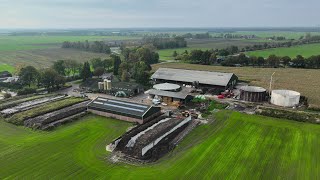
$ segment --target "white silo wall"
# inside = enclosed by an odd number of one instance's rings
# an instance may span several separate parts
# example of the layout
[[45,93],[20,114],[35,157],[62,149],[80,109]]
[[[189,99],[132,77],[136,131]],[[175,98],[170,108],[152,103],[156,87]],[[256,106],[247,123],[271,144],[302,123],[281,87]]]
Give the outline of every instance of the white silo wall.
[[271,99],[271,103],[275,105],[286,107],[292,107],[298,105],[300,100],[300,93],[294,91],[286,90],[273,90],[272,92]]

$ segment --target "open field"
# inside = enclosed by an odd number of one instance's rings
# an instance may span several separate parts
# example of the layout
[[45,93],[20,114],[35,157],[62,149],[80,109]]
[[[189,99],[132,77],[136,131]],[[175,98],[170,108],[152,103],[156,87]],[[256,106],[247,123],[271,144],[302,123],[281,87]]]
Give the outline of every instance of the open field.
[[125,36],[47,36],[43,35],[45,36],[0,36],[0,51],[14,51],[21,50],[42,49],[46,49],[48,48],[61,46],[62,42],[67,41],[72,41],[70,42],[79,41],[83,41],[87,40],[91,41],[100,40],[110,41],[114,40],[118,40],[137,39],[137,37]]
[[48,49],[26,50],[0,52],[1,56],[0,57],[0,62],[3,63],[9,64],[13,66],[18,63],[24,63],[22,64],[32,65],[39,68],[43,67],[47,67],[51,65],[54,61],[61,60],[65,60],[70,59],[75,60],[79,62],[83,62],[91,60],[91,59],[99,57],[104,58],[108,57],[108,55],[100,53],[95,53],[89,52],[70,49],[54,48],[50,48]]
[[278,56],[288,56],[292,58],[298,56],[296,55],[301,55],[305,57],[309,57],[313,55],[320,55],[320,43],[316,43],[318,44],[312,44],[297,46],[292,47],[288,48],[278,48],[263,50],[249,52],[245,53],[250,56],[258,56],[267,57],[272,54],[274,54]]
[[251,116],[223,111],[218,113],[216,122],[198,127],[172,152],[155,164],[137,167],[125,164],[112,164],[107,159],[108,153],[105,149],[105,145],[123,133],[129,127],[130,123],[90,115],[77,122],[61,127],[52,132],[46,132],[32,131],[28,129],[11,125],[0,121],[0,179],[32,178],[41,179],[47,178],[54,179],[64,179],[68,177],[86,179],[184,179],[262,179],[272,179],[276,177],[280,179],[316,179],[320,177],[319,167],[320,157],[319,147],[320,143],[317,138],[320,134],[320,126],[257,116]]
[[18,63],[23,63],[28,65],[32,65],[39,68],[44,67],[50,66],[54,61],[59,60],[72,59],[81,62],[87,61],[93,58],[100,57],[104,58],[108,56],[104,54],[88,52],[69,49],[64,49],[60,48],[62,43],[65,41],[83,41],[87,40],[91,41],[98,40],[111,41],[122,40],[137,39],[140,37],[122,36],[0,36],[0,69],[2,69],[3,64],[8,64],[14,66]]
[[[8,71],[12,73],[14,72],[15,68],[12,66],[8,64],[0,64],[0,72],[3,71]],[[2,62],[1,59],[0,62]]]
[[269,89],[270,77],[274,71],[276,73],[274,76],[273,89],[288,89],[297,91],[301,93],[309,98],[309,104],[320,107],[320,96],[319,89],[320,79],[316,77],[320,77],[320,71],[318,70],[309,69],[277,68],[263,68],[241,67],[233,67],[213,66],[197,65],[193,64],[175,63],[165,63],[153,65],[153,71],[160,67],[177,68],[189,69],[202,70],[217,71],[222,72],[232,72],[236,74],[240,79],[240,80],[249,81],[251,85],[261,86],[265,88]]

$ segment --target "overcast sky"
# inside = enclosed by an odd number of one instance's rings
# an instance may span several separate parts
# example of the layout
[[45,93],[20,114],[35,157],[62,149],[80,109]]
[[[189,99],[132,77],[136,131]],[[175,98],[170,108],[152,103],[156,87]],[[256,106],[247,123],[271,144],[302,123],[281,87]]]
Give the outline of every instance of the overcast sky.
[[320,22],[320,0],[217,0],[0,0],[0,28],[110,28],[143,27],[278,27],[319,26]]

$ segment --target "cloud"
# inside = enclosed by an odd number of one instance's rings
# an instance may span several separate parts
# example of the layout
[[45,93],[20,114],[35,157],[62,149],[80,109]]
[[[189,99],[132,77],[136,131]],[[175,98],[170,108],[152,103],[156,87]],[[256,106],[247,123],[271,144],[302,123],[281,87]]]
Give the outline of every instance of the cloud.
[[320,11],[317,10],[320,4],[317,0],[309,0],[305,1],[295,0],[226,0],[165,0],[67,0],[53,0],[49,1],[43,0],[0,0],[0,28],[76,28],[115,27],[236,27],[271,26],[312,26],[316,24],[320,15]]

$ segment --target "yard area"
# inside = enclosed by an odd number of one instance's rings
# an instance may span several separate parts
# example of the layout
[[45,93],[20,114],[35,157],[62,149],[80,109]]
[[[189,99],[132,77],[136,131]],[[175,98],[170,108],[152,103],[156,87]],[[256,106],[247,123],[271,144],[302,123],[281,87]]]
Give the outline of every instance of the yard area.
[[320,175],[319,169],[320,155],[319,149],[320,143],[317,138],[320,134],[320,126],[257,116],[244,115],[236,112],[222,111],[216,114],[216,121],[196,128],[174,151],[167,155],[156,164],[138,167],[120,163],[115,165],[108,161],[108,154],[105,149],[106,145],[124,132],[131,125],[126,122],[90,115],[76,122],[59,128],[51,132],[39,132],[16,126],[0,121],[0,178],[16,179],[21,178],[46,178],[59,179],[67,177],[86,179],[132,179],[136,178],[151,179],[215,179],[219,178],[228,179],[243,179],[247,178],[254,179],[259,179],[263,178],[270,179],[277,177],[281,179],[317,179]]
[[194,64],[176,63],[165,63],[153,65],[153,71],[161,67],[173,68],[177,68],[197,70],[202,70],[224,72],[231,72],[236,74],[241,80],[251,82],[249,84],[263,87],[269,89],[270,77],[274,71],[275,72],[273,85],[273,89],[285,89],[294,90],[299,92],[303,95],[309,97],[309,103],[314,106],[320,107],[320,98],[319,87],[320,81],[318,77],[320,77],[320,71],[312,69],[305,69],[283,68],[264,68],[242,67],[234,67],[212,66],[198,65]]

